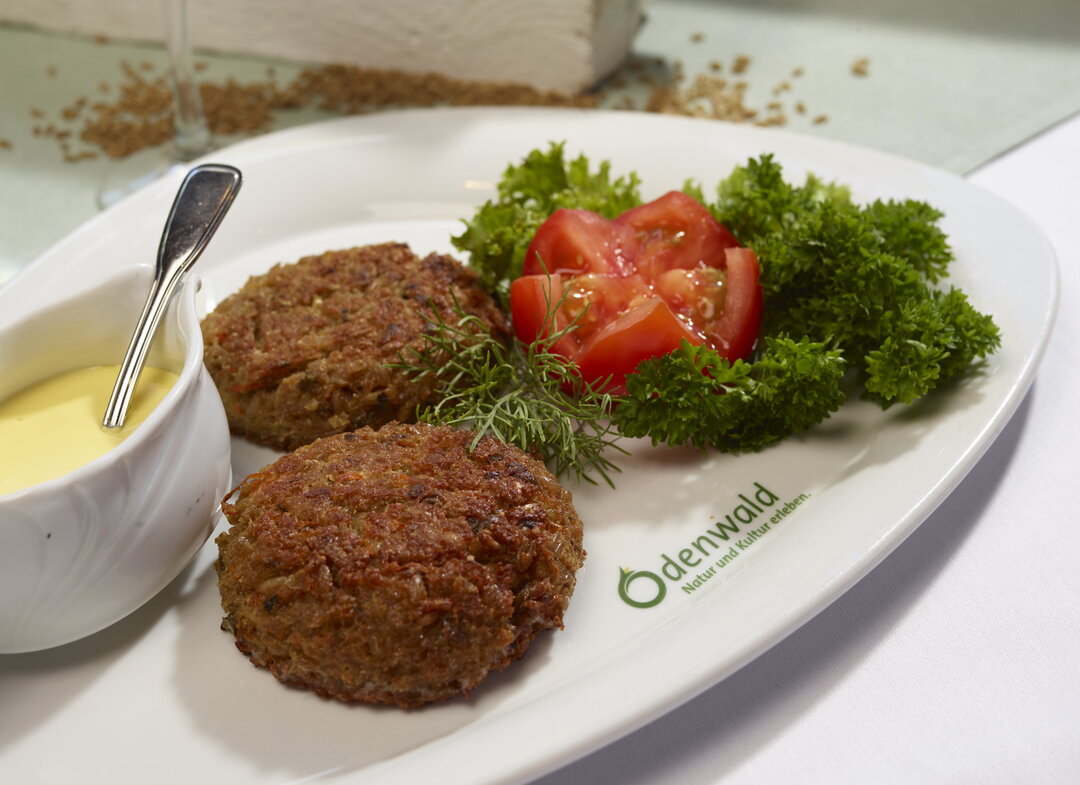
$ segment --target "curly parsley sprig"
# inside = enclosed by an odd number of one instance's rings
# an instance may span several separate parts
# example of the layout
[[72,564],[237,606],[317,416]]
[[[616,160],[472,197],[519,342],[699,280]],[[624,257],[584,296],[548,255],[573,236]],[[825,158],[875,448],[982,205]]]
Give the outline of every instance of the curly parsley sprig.
[[978,312],[958,289],[943,291],[935,286],[945,277],[954,256],[939,222],[943,213],[919,200],[875,201],[863,206],[854,203],[846,188],[824,183],[810,174],[802,187],[783,182],[781,166],[768,154],[741,166],[718,185],[713,214],[759,255],[766,306],[763,335],[799,335],[841,350],[863,386],[863,396],[887,407],[897,403],[912,404],[944,382],[968,370],[1000,346],[1000,334],[991,317]]
[[615,409],[614,422],[622,435],[650,438],[654,444],[685,445],[731,452],[756,450],[790,435],[801,433],[830,416],[847,398],[841,384],[847,367],[839,351],[807,339],[768,338],[758,360],[752,364],[737,359],[733,364],[707,346],[694,346],[684,340],[679,350],[641,362],[636,373],[627,376],[627,394]]

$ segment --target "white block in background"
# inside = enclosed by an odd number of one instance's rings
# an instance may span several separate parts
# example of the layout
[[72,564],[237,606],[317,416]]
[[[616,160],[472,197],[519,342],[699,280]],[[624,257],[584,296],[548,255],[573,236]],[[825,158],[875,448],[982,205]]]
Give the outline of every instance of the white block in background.
[[[641,0],[189,0],[192,40],[196,49],[257,55],[306,63],[335,63],[418,72],[434,72],[459,79],[521,83],[570,95],[588,88],[617,68],[627,54],[642,19]],[[162,40],[161,3],[154,0],[3,0],[0,4],[0,21],[15,22],[60,32],[134,40]]]

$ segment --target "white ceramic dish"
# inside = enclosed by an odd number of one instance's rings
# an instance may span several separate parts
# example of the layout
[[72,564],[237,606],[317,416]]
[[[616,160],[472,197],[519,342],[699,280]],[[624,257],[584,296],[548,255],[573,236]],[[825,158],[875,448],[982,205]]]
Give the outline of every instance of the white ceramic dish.
[[[216,521],[214,514],[230,480],[230,450],[224,412],[214,386],[202,364],[202,341],[194,311],[194,281],[178,292],[151,349],[150,363],[176,372],[179,378],[162,402],[126,440],[106,454],[61,477],[0,497],[0,653],[23,652],[61,645],[104,628],[140,606],[176,577],[207,539]],[[85,366],[119,363],[150,284],[151,268],[134,266],[120,271],[73,297],[44,307],[17,323],[0,329],[0,398],[53,375]],[[21,291],[14,288],[0,293],[0,309]]]
[[[879,153],[784,132],[649,115],[551,110],[434,110],[372,116],[303,128],[245,143],[214,156],[245,171],[245,191],[200,263],[205,310],[255,271],[328,248],[388,240],[407,240],[418,252],[451,250],[449,235],[491,191],[505,164],[552,140],[567,140],[568,151],[612,160],[615,172],[638,170],[648,197],[695,177],[709,187],[748,157],[773,151],[792,179],[811,171],[849,183],[857,199],[919,197],[943,209],[958,259],[952,276],[979,308],[995,314],[1005,343],[982,372],[910,409],[849,405],[824,427],[759,454],[734,457],[638,447],[625,462],[618,489],[575,488],[589,552],[563,631],[537,641],[524,660],[490,680],[470,698],[411,712],[334,704],[282,686],[250,666],[221,631],[210,546],[154,602],[98,636],[34,657],[0,657],[0,767],[15,782],[136,783],[150,770],[160,782],[226,781],[264,784],[314,780],[347,783],[508,783],[525,781],[622,735],[714,684],[807,621],[871,569],[922,522],[969,470],[1003,427],[1031,382],[1053,321],[1057,285],[1053,254],[1037,229],[1010,206],[953,176]],[[129,260],[135,246],[155,236],[176,182],[164,182],[117,206],[50,251],[12,285],[30,293],[64,288]],[[741,528],[725,541],[714,535],[709,559],[680,575],[673,562],[727,515]],[[246,473],[274,455],[233,441],[234,472]],[[639,609],[620,599],[619,586],[638,604],[655,599],[662,583],[666,596],[651,607]],[[62,739],[63,759],[52,753]]]

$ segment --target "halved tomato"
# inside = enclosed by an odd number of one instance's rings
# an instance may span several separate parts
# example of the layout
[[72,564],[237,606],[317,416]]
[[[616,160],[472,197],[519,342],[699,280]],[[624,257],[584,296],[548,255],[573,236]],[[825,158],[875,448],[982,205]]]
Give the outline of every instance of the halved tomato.
[[673,191],[655,201],[628,211],[613,221],[583,210],[559,210],[541,226],[529,247],[522,277],[512,283],[510,291],[512,317],[518,338],[525,343],[572,328],[551,348],[577,364],[586,382],[610,379],[605,389],[614,394],[625,393],[625,378],[644,359],[674,351],[684,339],[696,344],[707,343],[729,360],[746,359],[753,349],[760,328],[762,301],[757,258],[750,249],[739,247],[734,237],[699,202],[684,194]]

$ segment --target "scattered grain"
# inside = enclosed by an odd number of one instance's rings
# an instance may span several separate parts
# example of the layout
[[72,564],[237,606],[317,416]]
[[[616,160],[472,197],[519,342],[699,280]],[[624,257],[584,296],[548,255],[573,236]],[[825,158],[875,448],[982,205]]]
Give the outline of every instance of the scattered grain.
[[822,124],[828,121],[828,115],[824,114],[820,114],[815,116],[812,120],[813,124],[818,125]]
[[861,76],[859,77],[867,76],[869,72],[869,58],[865,57],[860,57],[853,62],[851,66],[851,72],[856,76]]
[[560,106],[595,107],[598,102],[596,96],[585,95],[569,97],[555,92],[544,92],[522,84],[464,81],[434,73],[416,74],[390,69],[368,69],[344,65],[331,65],[302,71],[291,87],[297,94],[315,101],[323,109],[354,114],[387,107],[448,105],[455,106],[499,105]]
[[49,65],[46,70],[46,74],[50,77],[55,77],[58,73],[58,68],[54,65]]
[[[746,79],[728,80],[718,74],[724,70],[719,59],[708,62],[709,74],[699,74],[686,86],[682,62],[636,55],[599,91],[572,96],[538,90],[521,84],[461,80],[439,74],[333,65],[303,69],[289,84],[277,85],[273,65],[265,69],[266,80],[242,84],[232,78],[221,82],[200,80],[199,87],[210,131],[217,136],[255,134],[271,129],[277,112],[309,106],[336,113],[355,114],[402,107],[506,105],[595,107],[605,100],[615,109],[639,110],[769,126],[787,125],[788,118],[780,101],[771,99],[762,110],[748,104],[749,83]],[[149,146],[166,143],[172,136],[172,94],[165,76],[146,60],[137,66],[125,61],[119,63],[120,77],[115,83],[101,82],[97,90],[112,97],[91,104],[84,96],[60,111],[60,117],[69,127],[35,126],[33,134],[56,139],[65,161],[89,160],[98,156],[123,157]],[[733,74],[746,74],[751,64],[750,55],[735,55],[729,67]],[[635,85],[647,88],[647,95],[612,93]],[[791,82],[781,81],[773,90],[774,97],[791,89]],[[793,112],[805,116],[807,107],[797,101]],[[86,148],[74,151],[69,143],[77,138]],[[206,71],[209,64],[198,60],[195,71]],[[823,114],[812,118],[817,125],[828,118]],[[802,75],[802,67],[792,70],[791,77]]]
[[65,162],[72,163],[77,163],[86,160],[93,160],[99,158],[98,153],[91,151],[82,151],[77,153],[65,153],[64,158]]
[[781,113],[769,115],[755,123],[756,126],[763,127],[781,126],[787,124],[787,117]]
[[705,37],[704,33],[700,32],[695,32],[691,34],[690,39],[691,43],[700,43],[704,41]]
[[[599,100],[594,94],[570,97],[517,84],[469,82],[434,74],[414,74],[388,69],[365,69],[349,66],[328,66],[303,70],[291,84],[280,88],[272,81],[242,84],[231,78],[222,83],[204,82],[198,85],[208,123],[214,135],[251,134],[270,130],[275,112],[314,104],[326,110],[350,114],[368,112],[387,107],[453,105],[515,105],[595,107]],[[154,73],[153,64],[143,63],[137,68],[126,60],[120,64],[121,80],[115,85],[116,99],[92,103],[77,135],[80,140],[110,157],[124,157],[144,148],[168,142],[172,135],[172,95],[165,76]],[[60,112],[63,121],[75,122],[89,102],[82,98]],[[97,153],[63,151],[65,161],[87,160]],[[59,137],[55,128],[35,127],[34,135]],[[104,82],[98,88],[104,94],[114,88]],[[42,118],[45,114],[39,110],[35,117]]]
[[13,143],[9,140],[5,138],[0,138],[0,149],[9,150],[13,148]]
[[746,83],[740,81],[732,85],[725,79],[700,73],[688,88],[683,90],[675,86],[661,86],[653,90],[646,106],[646,111],[738,122],[748,122],[757,117],[758,111],[747,106],[745,102]]

